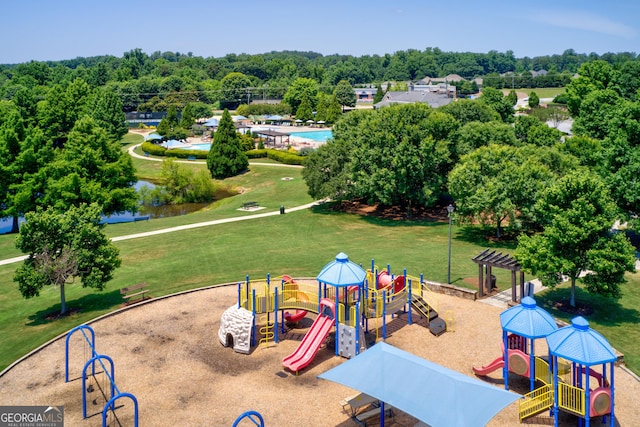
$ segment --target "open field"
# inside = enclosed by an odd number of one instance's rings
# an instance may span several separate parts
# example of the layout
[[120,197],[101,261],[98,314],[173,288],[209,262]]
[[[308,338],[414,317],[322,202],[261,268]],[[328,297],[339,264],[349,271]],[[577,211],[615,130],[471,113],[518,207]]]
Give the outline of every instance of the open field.
[[[119,307],[122,302],[118,289],[146,280],[154,297],[219,283],[243,280],[245,276],[264,277],[267,273],[315,277],[319,268],[341,251],[347,253],[351,259],[368,267],[373,257],[379,266],[391,265],[392,271],[400,273],[405,267],[411,275],[423,274],[429,280],[445,283],[447,275],[448,224],[443,222],[393,220],[334,211],[329,204],[312,209],[246,221],[206,227],[139,239],[117,241],[123,262],[104,292],[97,292],[74,285],[67,286],[67,300],[74,313],[65,319],[54,320],[47,316],[59,310],[59,295],[56,289],[44,289],[40,297],[24,300],[12,278],[19,263],[0,266],[0,362],[0,370],[40,344],[78,324]],[[229,181],[245,190],[241,195],[216,202],[206,209],[186,216],[107,226],[106,231],[110,238],[175,226],[251,214],[237,209],[246,201],[256,201],[267,208],[259,212],[277,211],[280,206],[295,206],[311,202],[298,169],[263,166],[254,166],[250,172]],[[623,298],[616,302],[580,293],[578,299],[588,301],[596,310],[588,319],[594,328],[605,335],[614,347],[624,353],[628,365],[636,372],[640,372],[640,352],[636,344],[640,339],[640,274],[627,274],[629,283],[623,286]],[[509,253],[514,249],[513,242],[496,242],[487,240],[487,234],[475,228],[460,227],[454,223],[452,245],[451,276],[453,284],[472,287],[477,277],[477,265],[470,259],[488,246]],[[564,321],[571,317],[552,306],[567,288],[563,287],[539,296],[539,303]],[[13,246],[13,235],[0,236],[1,259],[21,255]],[[494,269],[499,288],[505,289],[510,283],[509,272]]]

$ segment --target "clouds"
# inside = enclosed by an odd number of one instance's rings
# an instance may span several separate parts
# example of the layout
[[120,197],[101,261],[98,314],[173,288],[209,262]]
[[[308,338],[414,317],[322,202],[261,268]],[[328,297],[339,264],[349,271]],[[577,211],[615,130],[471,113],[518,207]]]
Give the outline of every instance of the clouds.
[[633,39],[638,35],[637,31],[633,28],[620,22],[616,22],[604,16],[593,13],[581,11],[572,11],[550,10],[545,13],[539,13],[532,15],[531,20],[540,24],[549,25],[565,29],[579,30],[628,39]]

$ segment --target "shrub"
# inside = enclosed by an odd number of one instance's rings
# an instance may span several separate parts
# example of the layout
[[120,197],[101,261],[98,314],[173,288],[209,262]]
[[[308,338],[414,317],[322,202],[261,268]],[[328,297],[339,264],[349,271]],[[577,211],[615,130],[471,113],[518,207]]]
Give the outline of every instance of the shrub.
[[166,148],[156,144],[149,142],[144,141],[141,147],[143,151],[152,155],[159,156],[164,156],[166,151],[167,151]]
[[268,149],[267,154],[268,158],[285,164],[300,165],[304,165],[307,159],[306,157],[295,154],[290,153],[272,149]]
[[267,149],[262,148],[264,149],[256,149],[247,151],[246,154],[248,158],[268,158]]

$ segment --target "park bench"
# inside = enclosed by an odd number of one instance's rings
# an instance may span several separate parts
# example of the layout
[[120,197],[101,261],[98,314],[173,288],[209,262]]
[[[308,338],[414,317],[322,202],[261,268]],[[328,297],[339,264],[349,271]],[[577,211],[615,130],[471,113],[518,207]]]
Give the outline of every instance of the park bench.
[[139,297],[140,302],[145,299],[145,294],[150,290],[146,289],[147,285],[146,282],[143,282],[120,289],[121,294],[128,304],[130,303],[132,298],[139,299],[135,297]]
[[189,157],[188,155],[187,160],[194,161],[196,160],[196,157],[192,155],[190,156]]
[[255,208],[259,206],[257,202],[253,201],[249,202],[247,202],[243,204],[243,209],[247,210],[253,208]]
[[[378,406],[377,408],[373,408],[367,411],[353,416],[352,418],[358,426],[365,427],[367,426],[368,422],[373,420],[379,418],[381,410]],[[391,406],[385,407],[384,414],[385,419],[393,417],[394,415]],[[378,422],[375,423],[377,426]]]

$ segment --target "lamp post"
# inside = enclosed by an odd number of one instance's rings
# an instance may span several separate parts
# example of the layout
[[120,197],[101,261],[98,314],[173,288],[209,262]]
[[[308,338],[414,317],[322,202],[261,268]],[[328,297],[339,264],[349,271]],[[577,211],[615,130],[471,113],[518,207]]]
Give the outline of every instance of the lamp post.
[[447,209],[449,220],[449,227],[448,250],[448,265],[447,284],[451,283],[450,275],[451,277],[451,246],[452,224],[452,214],[455,209],[453,205],[449,204],[447,207]]

